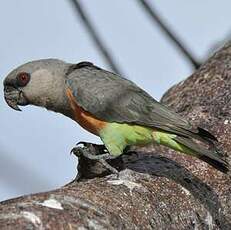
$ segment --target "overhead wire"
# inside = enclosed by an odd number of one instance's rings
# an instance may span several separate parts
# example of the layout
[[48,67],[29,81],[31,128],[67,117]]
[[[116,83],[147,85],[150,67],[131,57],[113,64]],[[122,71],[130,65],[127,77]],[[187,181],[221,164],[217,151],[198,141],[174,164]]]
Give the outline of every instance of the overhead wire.
[[122,75],[123,73],[121,69],[118,65],[110,52],[103,41],[95,27],[91,21],[89,16],[83,6],[83,4],[81,4],[79,0],[69,0],[71,3],[77,14],[78,18],[80,18],[84,25],[88,31],[90,35],[96,46],[103,56],[108,65],[110,66],[111,70],[118,74]]
[[149,3],[145,0],[137,0],[137,2],[143,9],[146,14],[150,16],[154,24],[159,26],[159,27],[162,31],[169,39],[181,52],[184,56],[191,64],[195,69],[198,69],[200,67],[201,63],[196,59],[183,42],[177,35],[176,33],[171,30],[160,16],[156,11],[154,7]]

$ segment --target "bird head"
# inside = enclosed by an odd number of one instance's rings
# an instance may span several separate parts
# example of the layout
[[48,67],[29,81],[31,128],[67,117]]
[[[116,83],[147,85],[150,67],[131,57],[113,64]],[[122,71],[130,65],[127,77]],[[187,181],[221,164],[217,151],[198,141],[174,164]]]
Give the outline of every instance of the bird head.
[[8,74],[4,81],[4,96],[7,103],[10,107],[16,110],[21,111],[20,106],[24,106],[30,104],[45,107],[47,108],[52,107],[53,100],[55,100],[58,94],[57,91],[62,89],[64,85],[64,73],[69,64],[62,61],[55,59],[44,59],[30,62],[20,66]]

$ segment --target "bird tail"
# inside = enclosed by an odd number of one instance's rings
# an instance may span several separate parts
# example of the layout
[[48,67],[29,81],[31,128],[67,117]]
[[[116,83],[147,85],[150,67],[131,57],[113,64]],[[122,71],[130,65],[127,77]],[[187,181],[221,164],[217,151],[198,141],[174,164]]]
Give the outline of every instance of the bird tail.
[[201,145],[189,138],[161,132],[153,132],[153,134],[154,140],[160,144],[167,146],[177,151],[196,157],[201,160],[206,162],[218,170],[224,173],[228,173],[229,170],[229,166],[227,162],[223,159],[222,160],[223,155],[224,154],[220,153],[214,145],[210,146],[213,148],[209,149],[208,149],[201,144]]

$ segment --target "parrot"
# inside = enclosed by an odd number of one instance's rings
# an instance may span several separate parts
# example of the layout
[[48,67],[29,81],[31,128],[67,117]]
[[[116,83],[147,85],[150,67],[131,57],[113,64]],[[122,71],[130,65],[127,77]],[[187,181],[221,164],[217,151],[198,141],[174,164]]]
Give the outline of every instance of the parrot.
[[195,157],[209,164],[221,172],[226,173],[229,171],[229,166],[226,160],[223,159],[223,154],[217,147],[217,138],[208,131],[200,127],[195,127],[191,123],[174,111],[156,100],[149,94],[138,86],[133,82],[119,75],[103,69],[86,60],[76,64],[68,63],[64,61],[50,58],[31,61],[18,67],[9,73],[4,80],[4,97],[7,104],[12,108],[21,112],[20,106],[32,105],[46,108],[48,110],[60,113],[70,118],[79,124],[83,128],[89,132],[98,136],[102,141],[107,152],[96,156],[89,154],[89,159],[101,160],[106,165],[106,160],[116,158],[125,152],[126,148],[132,146],[144,146],[150,144],[155,144],[163,145],[178,152]]

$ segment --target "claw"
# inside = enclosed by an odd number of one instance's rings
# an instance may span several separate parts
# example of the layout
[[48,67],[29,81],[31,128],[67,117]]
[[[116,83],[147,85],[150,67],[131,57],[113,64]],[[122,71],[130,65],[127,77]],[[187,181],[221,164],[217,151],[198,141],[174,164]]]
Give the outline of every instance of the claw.
[[82,154],[83,156],[82,152],[83,148],[81,147],[76,147],[72,148],[72,150],[70,151],[70,155],[74,154],[75,155],[78,157],[80,157]]
[[91,148],[91,147],[98,150],[100,152],[108,153],[108,151],[106,147],[104,146],[106,145],[100,144],[96,144],[88,142],[81,141],[77,143],[76,146],[83,145],[83,147]]
[[80,145],[84,145],[82,146],[86,147],[90,145],[91,145],[93,144],[89,142],[79,141],[76,145],[76,146]]
[[[78,157],[80,157],[82,154],[81,149],[85,147],[85,148],[89,148],[91,145],[95,145],[89,142],[79,141],[80,142],[76,143],[76,147],[72,148],[71,152],[70,150],[70,155],[74,154],[75,155]],[[80,145],[83,145],[83,147],[78,146]]]
[[[98,161],[108,170],[112,173],[117,175],[118,178],[119,174],[118,170],[111,166],[106,160],[111,160],[116,158],[116,156],[113,156],[109,153],[104,145],[93,144],[91,143],[79,141],[76,145],[71,151],[70,154],[73,154],[77,156],[78,157],[84,156],[84,157],[89,159]],[[79,145],[83,145],[83,147],[77,146]],[[103,154],[99,154],[100,152],[104,152]],[[91,152],[93,152],[96,154],[91,154]]]

